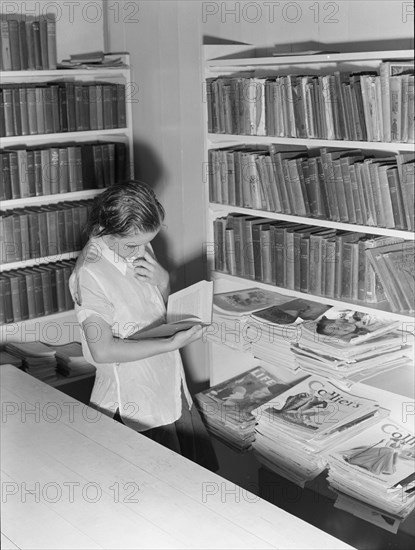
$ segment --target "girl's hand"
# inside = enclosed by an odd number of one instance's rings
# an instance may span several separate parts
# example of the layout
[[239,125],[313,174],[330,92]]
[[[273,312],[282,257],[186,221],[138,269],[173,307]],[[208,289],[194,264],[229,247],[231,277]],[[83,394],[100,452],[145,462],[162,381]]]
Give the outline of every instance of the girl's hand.
[[203,330],[202,325],[196,325],[191,328],[187,330],[178,332],[170,338],[172,346],[172,350],[180,349],[181,348],[201,338]]
[[134,261],[133,264],[135,277],[142,281],[158,287],[162,293],[169,288],[169,274],[158,262],[147,248],[143,257]]

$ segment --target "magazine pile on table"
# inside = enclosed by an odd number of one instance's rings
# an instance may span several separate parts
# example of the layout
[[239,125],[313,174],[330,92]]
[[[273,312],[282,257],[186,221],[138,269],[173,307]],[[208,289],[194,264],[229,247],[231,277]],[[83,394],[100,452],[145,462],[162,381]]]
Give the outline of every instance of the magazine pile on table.
[[22,361],[23,370],[24,370],[33,376],[43,381],[47,381],[56,377],[56,368],[57,364],[54,350],[47,345],[39,341],[32,341],[34,342],[16,343],[7,343],[4,349],[9,353]]
[[57,367],[56,369],[58,373],[68,377],[72,377],[89,373],[93,373],[97,370],[94,366],[87,362],[82,353],[82,345],[78,342],[72,342],[67,344],[57,346],[53,346],[56,352]]
[[340,442],[348,440],[352,435],[359,433],[388,415],[389,411],[380,407],[376,401],[352,393],[348,390],[322,377],[310,375],[277,397],[252,411],[257,421],[253,446],[257,459],[269,469],[301,486],[318,475],[326,468],[327,462],[326,451]]
[[266,361],[284,366],[295,371],[298,367],[295,361],[295,357],[291,350],[291,344],[301,339],[303,326],[305,322],[316,320],[331,307],[329,306],[303,299],[297,299],[291,300],[284,296],[284,302],[252,313],[246,323],[245,328],[246,338],[251,342],[251,352],[254,356]]
[[408,338],[403,338],[402,333],[396,329],[402,325],[401,321],[386,321],[378,319],[371,315],[348,310],[341,310],[331,309],[327,314],[314,322],[309,322],[302,325],[301,337],[291,347],[297,366],[309,372],[341,380],[360,381],[372,376],[406,365],[412,361],[413,347]]
[[23,367],[23,359],[3,350],[2,350],[0,354],[0,365],[3,365],[10,364],[20,369],[24,368]]
[[396,533],[400,523],[415,507],[415,438],[413,430],[413,421],[401,424],[390,417],[371,427],[364,432],[338,445],[330,451],[328,458],[329,471],[328,478],[330,486],[338,495],[336,506],[388,530]]
[[208,430],[230,447],[238,451],[245,451],[250,449],[255,436],[255,419],[251,412],[255,408],[283,393],[299,379],[290,373],[288,378],[278,378],[259,366],[223,382],[195,395],[194,399]]
[[208,340],[225,345],[233,349],[241,351],[250,351],[251,347],[250,336],[247,334],[246,325],[250,318],[250,314],[262,309],[285,302],[287,298],[280,294],[255,287],[250,288],[215,294],[213,300],[213,324],[205,330]]

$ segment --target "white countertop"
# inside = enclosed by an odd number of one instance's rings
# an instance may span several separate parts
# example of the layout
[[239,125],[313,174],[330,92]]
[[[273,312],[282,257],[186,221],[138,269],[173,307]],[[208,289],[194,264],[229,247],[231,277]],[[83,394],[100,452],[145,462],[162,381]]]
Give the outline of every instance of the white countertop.
[[351,547],[239,487],[73,399],[12,366],[3,366],[0,372],[2,397],[1,454],[2,486],[2,548],[37,549],[87,549],[214,548],[343,549]]

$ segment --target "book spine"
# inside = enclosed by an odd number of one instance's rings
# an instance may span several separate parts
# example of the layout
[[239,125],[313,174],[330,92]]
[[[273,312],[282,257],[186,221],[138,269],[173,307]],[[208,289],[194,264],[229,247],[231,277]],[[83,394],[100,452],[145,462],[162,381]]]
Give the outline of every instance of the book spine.
[[57,56],[56,33],[56,23],[53,19],[47,18],[46,24],[47,46],[48,68],[53,70],[57,68]]
[[48,37],[47,20],[44,16],[44,18],[40,19],[40,35],[41,57],[42,69],[46,71],[49,67],[48,50]]
[[0,22],[0,32],[1,46],[2,66],[2,70],[7,71],[11,71],[12,69],[11,53],[10,38],[8,22],[7,20],[1,19]]
[[26,33],[26,24],[24,20],[18,22],[19,40],[20,62],[21,71],[28,69],[28,49]]
[[20,53],[19,32],[19,22],[13,19],[9,19],[7,23],[8,23],[9,38],[10,44],[11,66],[11,70],[21,70],[21,57]]
[[34,60],[35,70],[42,70],[43,66],[42,64],[41,41],[40,21],[36,20],[32,24],[34,47]]

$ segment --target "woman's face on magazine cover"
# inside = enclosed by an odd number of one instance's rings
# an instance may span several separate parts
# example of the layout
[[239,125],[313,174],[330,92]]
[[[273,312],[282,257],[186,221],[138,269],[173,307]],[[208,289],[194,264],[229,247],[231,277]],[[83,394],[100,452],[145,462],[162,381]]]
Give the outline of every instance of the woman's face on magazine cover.
[[350,334],[354,332],[356,327],[353,323],[349,323],[346,319],[338,319],[334,320],[326,320],[320,328],[319,332],[328,336],[344,336]]

